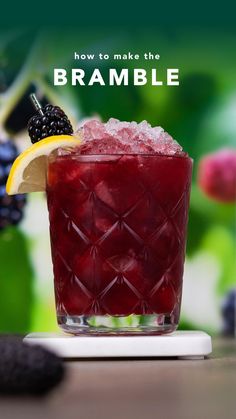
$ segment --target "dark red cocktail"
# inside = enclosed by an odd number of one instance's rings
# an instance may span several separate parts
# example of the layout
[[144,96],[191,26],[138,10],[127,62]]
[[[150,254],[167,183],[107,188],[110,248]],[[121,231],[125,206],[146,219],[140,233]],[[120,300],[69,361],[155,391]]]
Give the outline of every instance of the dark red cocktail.
[[178,324],[181,300],[183,267],[184,262],[192,162],[186,155],[176,156],[137,154],[115,155],[81,155],[77,150],[66,153],[60,153],[51,157],[49,165],[47,194],[50,219],[50,227],[55,286],[57,314],[59,325],[65,330],[75,333],[104,333],[108,332],[125,333],[163,333],[175,330]]

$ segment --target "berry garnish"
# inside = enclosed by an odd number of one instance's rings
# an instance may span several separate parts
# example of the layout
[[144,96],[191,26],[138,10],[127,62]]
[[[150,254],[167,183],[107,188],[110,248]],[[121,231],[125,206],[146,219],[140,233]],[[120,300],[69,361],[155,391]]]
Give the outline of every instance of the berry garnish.
[[39,141],[44,138],[56,135],[73,135],[73,129],[71,124],[67,116],[64,112],[60,107],[48,104],[42,108],[34,94],[32,94],[31,99],[34,105],[37,110],[37,114],[32,117],[29,121],[28,126],[28,132],[32,143],[35,143]]
[[10,140],[6,141],[0,143],[0,231],[6,227],[11,225],[15,225],[19,223],[23,217],[23,210],[26,203],[26,196],[21,194],[10,196],[6,195],[6,189],[5,185],[13,162],[16,158],[18,154],[17,148],[14,143]]

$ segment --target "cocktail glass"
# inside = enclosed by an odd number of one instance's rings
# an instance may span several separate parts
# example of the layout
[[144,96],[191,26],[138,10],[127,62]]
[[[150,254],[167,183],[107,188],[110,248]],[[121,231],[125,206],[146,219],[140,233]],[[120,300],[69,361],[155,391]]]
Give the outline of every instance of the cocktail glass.
[[174,331],[178,327],[181,301],[183,268],[185,255],[186,235],[192,167],[192,160],[186,156],[150,155],[139,154],[109,155],[81,155],[74,151],[55,153],[50,157],[47,180],[47,193],[54,278],[57,318],[59,326],[65,331],[75,334],[95,335],[108,334],[162,334]]

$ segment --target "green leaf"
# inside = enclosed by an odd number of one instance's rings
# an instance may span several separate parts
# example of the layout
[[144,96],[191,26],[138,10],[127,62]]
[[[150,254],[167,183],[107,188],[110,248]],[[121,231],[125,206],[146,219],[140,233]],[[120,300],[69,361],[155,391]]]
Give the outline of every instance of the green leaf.
[[232,287],[235,286],[236,270],[236,266],[235,262],[236,258],[235,245],[235,238],[231,232],[226,228],[217,224],[216,226],[212,227],[205,236],[203,240],[201,248],[206,250],[215,256],[220,266],[221,273],[218,285],[218,291],[221,296]]
[[16,228],[11,227],[0,232],[0,262],[1,266],[0,275],[0,305],[1,309],[0,324],[0,333],[24,333],[28,331],[30,327],[31,317],[31,311],[33,303],[33,272],[27,249],[27,243],[24,234]]
[[[192,185],[191,195],[190,210],[197,212],[200,216],[205,218],[206,222],[210,225],[214,223],[226,225],[231,228],[234,228],[235,224],[235,204],[227,203],[221,203],[216,201],[209,198],[205,195],[194,182]],[[198,227],[201,228],[201,224],[199,224]]]
[[32,310],[32,319],[30,328],[31,332],[42,332],[42,330],[45,332],[58,332],[59,328],[57,324],[55,303],[54,300],[44,299],[37,295]]
[[191,256],[194,252],[198,250],[207,231],[210,227],[211,229],[214,224],[223,224],[221,225],[226,226],[232,231],[234,227],[235,204],[229,204],[219,203],[210,199],[204,195],[194,182],[192,186],[191,196],[189,218],[188,228],[187,249],[187,254]]
[[201,244],[204,235],[209,227],[209,222],[203,213],[197,211],[194,207],[190,209],[188,226],[187,243],[186,253],[190,256],[194,254],[199,248]]

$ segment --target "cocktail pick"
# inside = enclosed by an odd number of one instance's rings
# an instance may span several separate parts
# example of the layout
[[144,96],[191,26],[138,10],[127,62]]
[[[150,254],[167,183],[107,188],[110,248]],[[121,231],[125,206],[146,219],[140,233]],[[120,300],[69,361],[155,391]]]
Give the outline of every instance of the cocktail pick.
[[39,101],[34,93],[32,93],[31,95],[30,93],[30,98],[35,109],[37,111],[43,116],[44,114],[42,107]]

